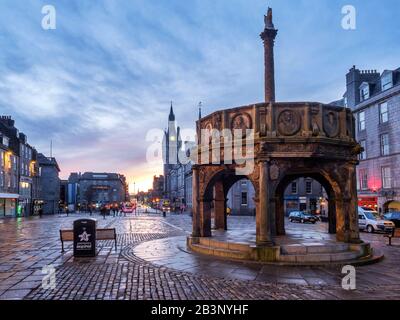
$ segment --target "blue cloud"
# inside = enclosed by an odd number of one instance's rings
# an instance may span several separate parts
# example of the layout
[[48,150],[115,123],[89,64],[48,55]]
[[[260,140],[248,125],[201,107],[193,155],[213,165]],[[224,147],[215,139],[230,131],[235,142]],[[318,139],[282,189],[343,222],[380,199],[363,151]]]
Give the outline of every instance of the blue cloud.
[[72,170],[123,171],[132,176],[146,174],[151,178],[154,169],[147,166],[144,159],[146,148],[144,138],[148,129],[165,127],[169,106],[169,101],[173,99],[179,124],[184,127],[193,127],[197,116],[197,102],[203,101],[206,113],[222,108],[263,101],[263,52],[261,41],[258,36],[263,27],[263,16],[268,5],[273,7],[275,24],[279,31],[276,43],[276,70],[277,96],[280,101],[309,100],[329,102],[340,97],[345,90],[344,75],[354,63],[362,68],[383,70],[398,67],[400,22],[397,17],[400,7],[398,0],[351,1],[357,11],[357,30],[348,32],[341,28],[341,8],[349,1],[333,0],[253,0],[203,0],[181,1],[146,0],[120,1],[59,0],[53,2],[57,12],[57,30],[45,32],[41,27],[41,7],[52,1],[5,0],[0,2],[0,113],[14,116],[22,131],[27,133],[31,143],[41,151],[48,150],[49,140],[54,139],[55,151],[65,176]]

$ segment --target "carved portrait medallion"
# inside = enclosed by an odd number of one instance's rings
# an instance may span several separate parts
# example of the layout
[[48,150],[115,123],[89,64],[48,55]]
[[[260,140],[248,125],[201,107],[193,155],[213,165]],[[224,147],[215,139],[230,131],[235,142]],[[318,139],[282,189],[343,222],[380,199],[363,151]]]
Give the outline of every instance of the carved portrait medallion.
[[333,138],[339,135],[339,117],[338,112],[331,110],[325,110],[324,113],[324,119],[323,124],[325,133],[328,137]]
[[231,128],[234,132],[232,133],[235,134],[235,131],[233,130],[241,130],[242,132],[242,138],[246,137],[246,130],[250,129],[252,128],[252,124],[251,119],[249,115],[244,113],[245,114],[239,114],[233,117],[231,127]]
[[298,112],[294,110],[286,109],[279,114],[278,119],[278,130],[281,135],[288,136],[292,136],[298,133],[301,127],[301,118]]

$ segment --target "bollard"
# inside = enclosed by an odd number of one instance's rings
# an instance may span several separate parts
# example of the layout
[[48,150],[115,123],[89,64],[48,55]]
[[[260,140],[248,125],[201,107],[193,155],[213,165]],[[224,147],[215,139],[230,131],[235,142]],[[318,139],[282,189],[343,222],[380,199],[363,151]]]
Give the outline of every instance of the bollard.
[[167,212],[163,211],[163,215],[164,219],[166,217],[166,213]]

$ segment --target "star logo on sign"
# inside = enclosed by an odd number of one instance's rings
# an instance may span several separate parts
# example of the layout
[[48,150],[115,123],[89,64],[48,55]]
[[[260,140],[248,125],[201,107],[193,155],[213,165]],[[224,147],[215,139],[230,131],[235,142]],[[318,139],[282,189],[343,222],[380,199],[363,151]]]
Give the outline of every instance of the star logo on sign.
[[80,241],[87,242],[89,241],[89,236],[90,238],[91,234],[88,234],[85,230],[81,235],[77,236],[80,238]]

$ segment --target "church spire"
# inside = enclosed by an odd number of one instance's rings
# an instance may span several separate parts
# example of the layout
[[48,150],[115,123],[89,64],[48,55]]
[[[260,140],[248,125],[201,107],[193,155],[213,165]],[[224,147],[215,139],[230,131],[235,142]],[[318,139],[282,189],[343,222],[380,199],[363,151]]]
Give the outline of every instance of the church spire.
[[169,121],[171,122],[175,121],[175,117],[173,109],[173,103],[171,100],[171,105],[169,117]]

